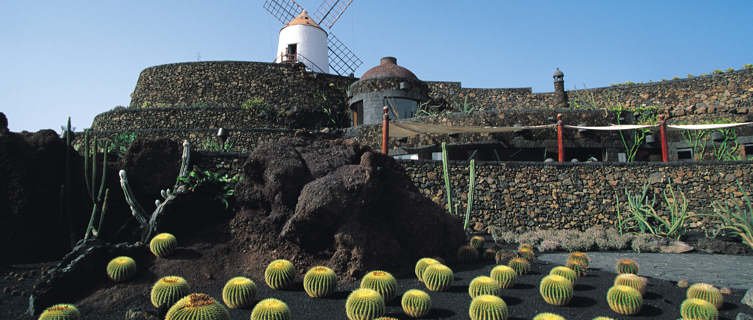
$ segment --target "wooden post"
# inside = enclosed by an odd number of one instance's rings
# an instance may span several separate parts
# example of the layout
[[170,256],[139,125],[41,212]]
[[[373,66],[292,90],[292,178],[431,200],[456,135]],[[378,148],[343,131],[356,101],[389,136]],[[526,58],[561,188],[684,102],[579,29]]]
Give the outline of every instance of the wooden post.
[[386,155],[388,154],[388,148],[389,126],[389,117],[388,110],[389,110],[387,106],[383,106],[383,116],[382,137],[382,153]]
[[663,115],[659,115],[660,137],[661,143],[662,161],[664,162],[668,162],[668,149],[667,144],[666,129],[666,125],[665,116],[662,114]]
[[557,132],[558,154],[558,162],[562,163],[563,161],[564,163],[564,156],[563,135],[563,127],[562,114],[557,114]]
[[358,125],[358,115],[357,110],[353,110],[352,114],[353,120],[353,127],[359,126]]

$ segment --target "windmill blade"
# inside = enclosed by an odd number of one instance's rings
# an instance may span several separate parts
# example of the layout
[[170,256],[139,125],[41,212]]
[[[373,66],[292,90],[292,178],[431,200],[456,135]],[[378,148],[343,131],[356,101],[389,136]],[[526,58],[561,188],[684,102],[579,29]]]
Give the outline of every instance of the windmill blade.
[[300,12],[304,10],[302,6],[301,6],[293,0],[266,0],[263,6],[265,9],[283,24],[286,24],[300,14]]
[[321,26],[325,26],[329,29],[333,28],[332,27],[342,15],[347,8],[349,7],[353,0],[324,0],[313,16],[314,20]]
[[364,63],[350,50],[350,49],[331,33],[329,33],[328,38],[329,66],[331,70],[335,71],[338,75],[344,76],[356,72],[354,71]]

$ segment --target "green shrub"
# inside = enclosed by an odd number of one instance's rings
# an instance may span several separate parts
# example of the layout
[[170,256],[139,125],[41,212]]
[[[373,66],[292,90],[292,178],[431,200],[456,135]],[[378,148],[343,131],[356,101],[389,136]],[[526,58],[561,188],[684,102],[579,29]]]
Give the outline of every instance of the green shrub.
[[508,318],[510,313],[505,301],[499,297],[490,295],[481,295],[472,299],[469,309],[469,315],[471,320],[504,320]]
[[128,280],[136,274],[137,270],[137,266],[135,260],[129,257],[125,256],[121,256],[113,259],[108,263],[107,268],[107,273],[109,278],[116,282],[123,282]]
[[290,261],[283,259],[279,259],[271,262],[267,267],[265,271],[265,281],[270,288],[278,290],[283,289],[292,284],[295,278],[295,269],[293,265]]
[[753,69],[753,64],[745,64],[744,66],[743,64],[743,69],[749,70],[747,69]]
[[678,80],[681,78],[679,76],[675,76],[671,79],[674,80]]
[[728,68],[724,71],[729,72],[734,72],[735,70],[736,69],[729,67],[731,68]]
[[717,69],[713,71],[713,74],[720,74],[724,73],[721,69]]
[[223,301],[229,308],[233,309],[250,307],[256,299],[257,289],[256,284],[251,279],[240,276],[231,279],[224,285],[222,292],[222,297]]
[[539,290],[542,297],[546,303],[557,306],[562,306],[567,304],[572,299],[573,293],[573,282],[572,282],[564,277],[557,275],[547,275],[541,280]]
[[386,309],[385,302],[381,294],[371,289],[361,288],[352,292],[348,297],[346,301],[346,314],[349,320],[371,320],[384,314]]
[[252,311],[250,319],[253,320],[288,320],[292,319],[292,315],[290,310],[286,303],[280,300],[273,298],[267,298],[257,303],[254,307]]
[[687,78],[693,78],[694,77],[693,74],[687,74]]
[[228,310],[213,298],[206,294],[200,293],[195,293],[184,297],[177,301],[168,311],[165,317],[165,320],[185,320],[189,319],[216,320],[229,320],[230,316]]
[[45,309],[37,320],[77,320],[82,318],[79,311],[74,305],[70,304],[57,304],[52,306]]
[[425,316],[430,312],[432,304],[430,296],[425,292],[420,290],[414,289],[410,289],[403,294],[401,301],[401,305],[404,312],[410,317],[415,318],[419,318]]
[[397,281],[389,272],[378,270],[367,273],[364,277],[363,277],[359,288],[365,288],[374,290],[381,294],[386,303],[392,301],[397,295]]
[[151,251],[155,256],[163,258],[170,256],[174,252],[177,247],[177,240],[173,234],[167,233],[160,233],[152,238],[149,245]]
[[304,277],[303,284],[304,289],[309,296],[313,298],[317,298],[329,296],[330,294],[334,293],[337,287],[337,277],[335,272],[331,269],[325,266],[315,266],[308,270]]
[[152,304],[155,308],[169,307],[176,303],[176,302],[190,293],[190,286],[184,278],[177,276],[166,276],[159,279],[153,286],[151,290],[150,297]]
[[631,287],[625,286],[613,286],[608,290],[606,298],[610,309],[619,314],[626,315],[633,315],[638,313],[642,309],[643,298],[639,291]]
[[190,171],[187,177],[178,177],[178,180],[184,184],[189,191],[207,194],[216,200],[222,202],[227,209],[229,205],[229,199],[233,197],[235,185],[239,179],[237,175],[231,178],[226,174],[222,176],[218,173],[206,170],[202,172],[197,172],[195,169]]

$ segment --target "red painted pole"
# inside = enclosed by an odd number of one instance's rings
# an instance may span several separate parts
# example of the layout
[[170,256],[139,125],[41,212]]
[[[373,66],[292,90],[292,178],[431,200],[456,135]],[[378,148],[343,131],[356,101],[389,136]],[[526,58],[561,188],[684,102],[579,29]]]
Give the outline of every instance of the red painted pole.
[[389,120],[388,107],[384,105],[383,110],[383,116],[382,137],[382,153],[386,155],[388,152],[387,153],[388,148],[389,126]]
[[664,115],[659,115],[660,137],[661,143],[662,161],[664,162],[668,162],[668,149],[667,145],[666,128],[666,124]]
[[563,161],[564,163],[564,156],[563,135],[563,127],[562,114],[557,114],[557,132],[558,154],[558,162],[562,163]]

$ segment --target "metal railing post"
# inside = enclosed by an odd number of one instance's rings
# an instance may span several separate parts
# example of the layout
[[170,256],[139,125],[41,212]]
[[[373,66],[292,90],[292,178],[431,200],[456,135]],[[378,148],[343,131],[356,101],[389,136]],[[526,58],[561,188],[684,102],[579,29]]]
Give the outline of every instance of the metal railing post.
[[558,154],[558,162],[562,163],[563,161],[564,163],[564,156],[563,135],[563,127],[562,114],[557,114],[557,132]]
[[668,149],[667,145],[666,126],[665,116],[663,114],[659,116],[660,138],[661,143],[662,161],[664,162],[668,162]]
[[383,114],[382,135],[382,153],[386,155],[387,155],[388,146],[389,126],[389,120],[388,107],[384,105],[383,110]]

